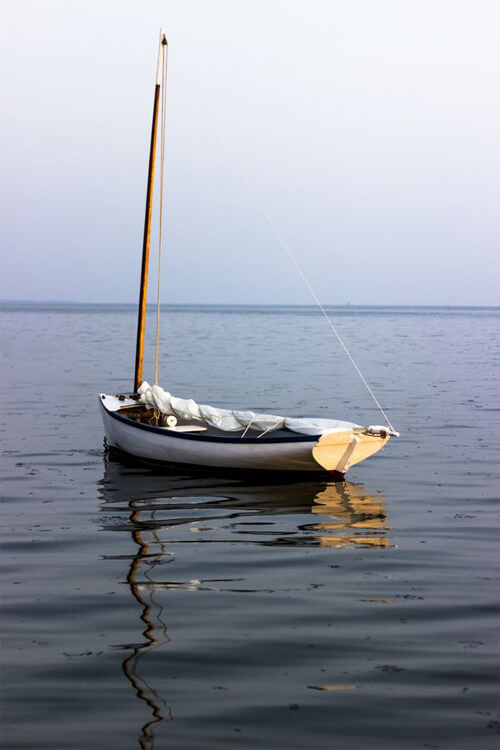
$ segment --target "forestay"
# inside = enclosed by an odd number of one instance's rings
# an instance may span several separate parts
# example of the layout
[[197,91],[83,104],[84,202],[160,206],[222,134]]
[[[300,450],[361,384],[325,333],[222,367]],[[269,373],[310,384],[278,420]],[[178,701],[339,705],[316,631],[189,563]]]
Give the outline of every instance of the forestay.
[[226,409],[200,404],[191,399],[180,398],[173,396],[158,385],[151,386],[145,380],[138,390],[140,401],[150,408],[156,409],[166,415],[171,415],[181,420],[208,426],[224,431],[232,432],[253,430],[261,434],[284,428],[299,434],[312,436],[343,431],[356,428],[360,429],[359,425],[346,421],[316,418],[291,418],[277,415]]

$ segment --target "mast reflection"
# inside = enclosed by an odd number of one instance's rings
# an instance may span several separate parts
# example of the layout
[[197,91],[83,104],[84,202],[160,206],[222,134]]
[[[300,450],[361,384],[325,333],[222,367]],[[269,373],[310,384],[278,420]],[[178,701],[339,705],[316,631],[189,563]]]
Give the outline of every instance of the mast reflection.
[[[142,727],[138,741],[142,750],[154,750],[156,730],[160,724],[174,718],[173,711],[164,698],[147,681],[139,671],[147,654],[166,645],[170,640],[161,605],[154,594],[170,589],[211,589],[222,587],[231,591],[232,579],[219,580],[196,578],[184,582],[155,577],[155,569],[164,570],[165,564],[175,561],[173,549],[181,550],[182,544],[224,542],[271,546],[300,546],[384,548],[390,544],[386,505],[380,494],[369,494],[363,486],[348,482],[339,483],[324,481],[294,481],[265,484],[246,480],[175,474],[158,474],[148,468],[129,466],[108,459],[99,488],[104,512],[114,514],[106,526],[130,534],[136,548],[125,580],[139,606],[144,642],[127,646],[132,651],[122,662],[123,672],[140,700],[148,706],[151,717]],[[125,511],[127,516],[115,515]]]
[[[141,528],[141,508],[136,508],[134,499],[127,503],[131,509],[130,520],[131,525],[136,527],[131,532],[133,541],[137,546],[137,552],[131,563],[126,579],[132,594],[141,608],[140,618],[146,627],[142,633],[146,640],[143,644],[134,645],[132,653],[122,662],[122,669],[125,675],[135,689],[137,697],[144,701],[152,711],[153,718],[142,726],[139,744],[142,750],[154,750],[154,729],[157,724],[173,718],[171,708],[166,702],[149,684],[145,679],[138,674],[139,657],[169,641],[167,627],[162,618],[163,609],[154,599],[154,586],[147,590],[149,601],[143,596],[141,583],[136,582],[142,563],[146,561],[145,579],[152,584],[150,573],[155,563],[155,559],[149,556],[149,545],[143,538]],[[162,549],[163,545],[157,536],[157,532],[153,531],[154,542]]]

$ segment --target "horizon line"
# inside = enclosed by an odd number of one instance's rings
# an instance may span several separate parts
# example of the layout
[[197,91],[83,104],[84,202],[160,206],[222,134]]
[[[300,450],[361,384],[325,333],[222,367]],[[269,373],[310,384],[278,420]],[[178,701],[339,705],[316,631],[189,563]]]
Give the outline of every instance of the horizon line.
[[[326,307],[332,307],[345,308],[349,307],[358,308],[362,307],[399,308],[413,308],[417,307],[428,308],[441,308],[446,309],[455,308],[500,309],[500,305],[490,304],[486,305],[457,303],[453,304],[411,303],[400,304],[396,303],[389,304],[375,303],[353,303],[349,302],[341,303],[321,303]],[[159,307],[278,307],[289,307],[318,308],[315,303],[282,303],[250,302],[246,303],[236,302],[161,302]],[[118,306],[137,307],[138,302],[97,302],[51,299],[16,299],[0,298],[0,304],[52,305],[97,306]],[[156,307],[156,302],[147,302],[147,308]]]

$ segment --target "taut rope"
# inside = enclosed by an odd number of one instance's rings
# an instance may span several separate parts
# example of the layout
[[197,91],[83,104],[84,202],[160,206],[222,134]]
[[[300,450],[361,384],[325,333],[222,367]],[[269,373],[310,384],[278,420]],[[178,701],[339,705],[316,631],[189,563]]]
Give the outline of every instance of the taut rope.
[[155,370],[154,383],[158,386],[159,364],[159,346],[160,324],[160,293],[161,271],[161,260],[163,229],[163,203],[164,181],[165,139],[166,111],[166,90],[168,50],[168,43],[165,35],[161,43],[164,47],[163,58],[161,86],[161,116],[160,139],[160,179],[159,202],[159,224],[158,247],[157,295],[156,318]]
[[314,300],[318,306],[327,323],[335,335],[362,381],[371,397],[383,416],[390,429],[395,432],[394,428],[384,410],[351,354],[348,348],[337,329],[328,316],[323,306],[299,264],[276,226],[261,201],[254,187],[249,181],[245,180],[254,197],[257,204],[269,225],[301,277]]
[[[168,52],[168,42],[164,35],[161,43],[164,47],[161,86],[161,124],[160,147],[160,173],[158,261],[156,323],[155,370],[155,384],[158,385],[159,363],[160,302],[161,260],[163,229],[163,202],[164,180],[165,140],[166,110],[166,88]],[[298,262],[265,208],[252,184],[246,178],[245,180],[254,198],[264,217],[293,264],[320,310],[328,325],[335,335],[341,345],[372,399],[381,413],[390,429],[395,432],[394,427],[354,359],[339,332],[328,316],[321,302]]]

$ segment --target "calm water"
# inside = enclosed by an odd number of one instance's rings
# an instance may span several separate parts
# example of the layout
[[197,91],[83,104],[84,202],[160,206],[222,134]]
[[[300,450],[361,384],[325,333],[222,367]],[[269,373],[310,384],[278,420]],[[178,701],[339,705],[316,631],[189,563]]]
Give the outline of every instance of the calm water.
[[[96,393],[131,389],[136,311],[132,307],[20,305],[2,304],[2,610],[2,746],[7,749],[170,748],[395,749],[408,748],[491,749],[498,747],[498,581],[499,309],[334,309],[332,315],[401,435],[376,457],[351,470],[346,483],[306,482],[264,485],[206,476],[163,475],[106,461]],[[323,320],[309,308],[186,308],[165,309],[162,325],[162,384],[178,396],[194,396],[201,402],[289,414],[328,416],[371,424],[381,420]],[[146,376],[153,370],[149,349]]]

